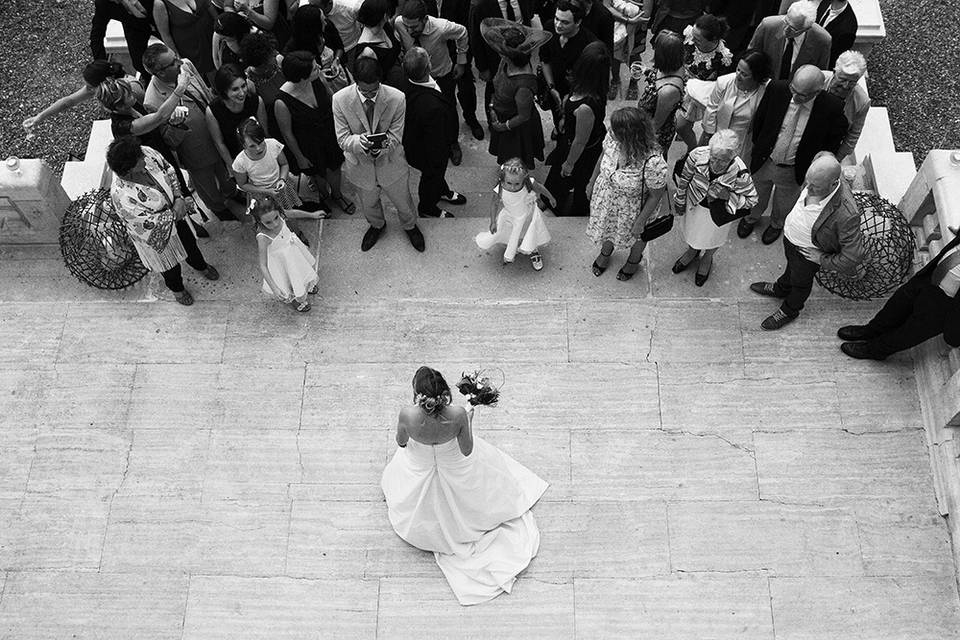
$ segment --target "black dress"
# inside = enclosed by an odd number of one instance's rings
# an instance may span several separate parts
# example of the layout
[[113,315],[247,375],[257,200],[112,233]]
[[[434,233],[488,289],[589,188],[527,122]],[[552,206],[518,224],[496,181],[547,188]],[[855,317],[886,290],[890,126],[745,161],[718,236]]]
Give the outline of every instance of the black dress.
[[544,139],[542,126],[538,110],[532,102],[537,86],[537,77],[532,73],[525,73],[514,75],[507,75],[505,65],[502,61],[498,73],[493,78],[494,92],[492,99],[492,109],[500,122],[505,122],[518,114],[517,93],[526,88],[529,94],[529,119],[516,128],[504,131],[491,130],[489,151],[501,163],[508,159],[516,157],[520,158],[528,169],[534,169],[536,159],[543,160]]
[[[402,90],[405,77],[400,64],[400,58],[402,51],[401,44],[395,34],[391,23],[387,22],[382,28],[391,46],[386,46],[382,43],[363,42],[358,44],[356,50],[358,55],[368,48],[377,58],[381,67],[383,83]],[[350,73],[356,72],[354,67]]]
[[[260,99],[257,95],[248,95],[245,99],[243,107],[239,113],[235,113],[226,106],[222,98],[218,96],[210,103],[209,107],[218,123],[223,141],[231,157],[235,158],[242,150],[242,145],[237,132],[239,125],[249,117],[257,118]],[[266,127],[269,123],[260,123]]]
[[322,80],[316,79],[311,85],[317,106],[316,108],[306,104],[297,98],[283,91],[278,92],[278,100],[284,103],[290,114],[292,132],[302,153],[309,159],[313,167],[304,171],[299,167],[288,145],[286,147],[288,160],[291,165],[291,171],[298,173],[306,173],[310,175],[322,175],[325,170],[338,170],[345,159],[336,138],[332,110],[332,100]]
[[[544,185],[558,201],[556,215],[589,216],[589,206],[586,196],[586,186],[602,153],[602,143],[607,131],[604,124],[605,108],[605,101],[592,96],[588,96],[577,100],[568,98],[564,100],[562,127],[555,150],[551,153],[547,163],[552,165]],[[594,123],[585,147],[574,166],[570,176],[565,178],[561,174],[562,166],[568,155],[576,135],[576,110],[583,105],[587,105],[593,113]],[[567,197],[572,190],[572,198]]]

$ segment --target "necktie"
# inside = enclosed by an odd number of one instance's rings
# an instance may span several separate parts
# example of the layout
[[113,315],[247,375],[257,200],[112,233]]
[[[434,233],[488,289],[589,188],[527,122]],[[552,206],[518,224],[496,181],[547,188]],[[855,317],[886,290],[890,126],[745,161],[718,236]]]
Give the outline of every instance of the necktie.
[[781,132],[778,137],[771,155],[771,159],[777,164],[788,164],[788,154],[795,134],[802,105],[791,103],[787,113],[782,124]]
[[507,4],[507,14],[506,18],[513,22],[517,22],[517,17],[513,9],[512,3],[508,1]]
[[931,278],[931,283],[938,286],[942,283],[947,276],[948,272],[960,264],[960,250],[955,249],[947,256],[941,259],[934,269]]
[[367,120],[370,132],[372,133],[374,128],[373,123],[373,116],[374,112],[375,104],[374,100],[370,99],[365,99],[363,104],[364,110]]
[[791,70],[793,59],[794,41],[792,38],[788,38],[782,55],[779,79],[785,80],[789,80],[791,75]]

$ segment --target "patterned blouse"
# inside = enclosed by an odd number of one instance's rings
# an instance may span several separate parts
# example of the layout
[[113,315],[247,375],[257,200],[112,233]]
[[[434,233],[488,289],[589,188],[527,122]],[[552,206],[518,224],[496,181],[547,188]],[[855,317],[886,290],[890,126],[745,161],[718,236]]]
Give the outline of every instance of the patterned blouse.
[[708,52],[702,52],[696,46],[693,39],[694,26],[690,25],[684,31],[684,65],[690,78],[706,81],[716,80],[719,75],[729,70],[733,62],[733,55],[721,38],[715,50]]
[[722,174],[712,175],[710,167],[710,150],[708,146],[702,146],[691,151],[687,158],[678,181],[674,201],[678,211],[685,210],[687,201],[699,204],[719,199],[727,201],[726,208],[731,215],[738,210],[755,206],[759,199],[750,172],[740,158],[736,156]]

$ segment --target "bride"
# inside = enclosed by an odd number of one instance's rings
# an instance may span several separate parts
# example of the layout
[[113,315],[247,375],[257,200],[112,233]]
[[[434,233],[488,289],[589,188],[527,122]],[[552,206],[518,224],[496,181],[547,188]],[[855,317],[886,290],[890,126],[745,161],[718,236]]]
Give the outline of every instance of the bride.
[[547,489],[547,483],[503,452],[472,433],[473,410],[453,406],[450,388],[440,373],[428,367],[420,367],[413,378],[414,405],[401,409],[396,438],[399,449],[384,470],[381,485],[387,502],[389,519],[396,533],[408,543],[423,550],[434,552],[436,560],[461,605],[478,604],[510,591],[517,576],[538,552],[539,532],[530,509]]

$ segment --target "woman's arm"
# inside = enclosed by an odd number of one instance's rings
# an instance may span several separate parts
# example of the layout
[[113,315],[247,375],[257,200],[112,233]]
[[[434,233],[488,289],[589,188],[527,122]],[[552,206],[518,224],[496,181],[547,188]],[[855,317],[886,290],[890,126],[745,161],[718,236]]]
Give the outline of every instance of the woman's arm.
[[[265,130],[268,126],[267,114],[265,104],[262,98],[258,96],[257,119],[258,121]],[[254,83],[248,83],[252,86]]]
[[131,133],[134,135],[140,135],[146,133],[155,129],[168,121],[173,112],[185,94],[186,89],[189,85],[190,77],[188,73],[180,73],[178,77],[177,85],[174,90],[160,106],[156,112],[146,114],[136,119],[131,122]]
[[28,131],[48,118],[59,113],[73,108],[94,96],[94,89],[85,84],[81,88],[70,94],[59,99],[35,115],[27,118],[22,123],[24,128]]
[[534,108],[534,97],[532,91],[522,86],[516,93],[514,97],[518,112],[515,116],[502,123],[504,130],[516,129],[531,118],[532,109]]
[[633,235],[638,236],[643,230],[648,219],[661,203],[665,191],[665,187],[657,189],[653,189],[648,192],[648,197],[635,222],[632,231]]
[[153,12],[153,18],[159,32],[161,39],[173,53],[179,57],[170,29],[169,24],[169,18],[165,4],[163,0],[158,0],[154,3]]
[[288,147],[295,158],[301,170],[305,170],[311,168],[312,164],[302,152],[292,130],[292,120],[291,115],[287,106],[282,100],[278,99],[274,104],[275,115],[283,142]]
[[545,186],[541,184],[531,177],[529,181],[531,189],[539,195],[545,198],[551,205],[553,207],[557,207],[557,202],[555,198]]
[[222,65],[222,53],[221,48],[223,45],[223,37],[218,33],[214,32],[212,39],[212,56],[215,69],[219,69]]
[[474,444],[472,432],[472,420],[474,413],[474,408],[472,407],[467,411],[465,411],[463,423],[457,437],[458,442],[461,453],[466,457],[472,453]]
[[562,166],[561,173],[564,177],[569,176],[572,172],[575,165],[585,148],[591,132],[594,126],[595,118],[592,110],[587,104],[581,104],[574,112],[576,125],[575,132],[575,136],[568,153],[567,157]]
[[399,447],[406,447],[410,437],[405,427],[402,415],[398,421],[396,437],[396,441]]
[[241,13],[252,23],[262,30],[269,31],[273,29],[277,18],[279,7],[279,0],[264,0],[262,7],[263,13],[259,13],[250,9],[249,5],[244,5]]
[[208,129],[215,146],[220,154],[221,158],[228,167],[232,167],[233,160],[224,142],[220,126],[209,105],[205,111],[205,117]]
[[659,131],[673,111],[674,106],[682,99],[682,94],[675,86],[671,85],[658,92],[657,106],[654,117],[654,130]]
[[586,186],[586,194],[589,200],[592,198],[594,188],[596,180],[599,174],[601,165],[603,158],[603,153],[597,161],[595,165],[591,176]]

